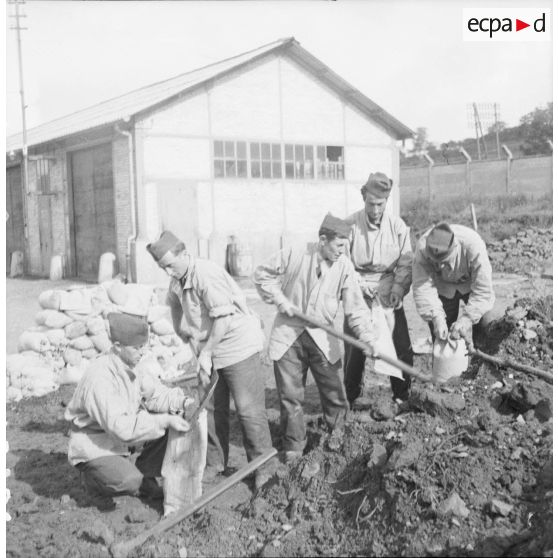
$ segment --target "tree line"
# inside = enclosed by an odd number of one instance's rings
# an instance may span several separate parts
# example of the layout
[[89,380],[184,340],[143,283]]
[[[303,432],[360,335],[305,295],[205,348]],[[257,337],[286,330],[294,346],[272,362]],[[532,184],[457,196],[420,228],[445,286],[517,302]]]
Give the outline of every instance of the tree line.
[[[465,149],[474,160],[480,159],[484,160],[505,159],[506,155],[501,146],[505,144],[515,157],[548,155],[552,153],[553,121],[553,103],[549,102],[545,107],[538,107],[520,118],[519,125],[510,127],[503,122],[494,123],[484,134],[484,138],[480,140],[480,154],[476,137],[468,138],[458,141],[451,140],[438,145],[429,141],[427,128],[423,127],[417,128],[413,148],[405,155],[401,155],[401,166],[417,166],[425,164],[424,154],[428,155],[436,164],[445,164],[460,163],[465,160],[460,148]],[[500,147],[498,151],[498,142]]]

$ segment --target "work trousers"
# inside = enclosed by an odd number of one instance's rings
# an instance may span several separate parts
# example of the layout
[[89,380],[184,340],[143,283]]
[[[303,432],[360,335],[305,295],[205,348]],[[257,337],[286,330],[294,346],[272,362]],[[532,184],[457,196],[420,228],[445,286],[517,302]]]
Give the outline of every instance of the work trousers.
[[[458,318],[459,314],[461,299],[466,305],[469,299],[470,293],[463,294],[458,291],[456,291],[453,298],[444,297],[438,294],[438,297],[442,303],[443,309],[446,316],[446,322],[448,330]],[[478,339],[481,332],[481,327],[480,322],[473,325],[472,332],[474,342]],[[432,322],[428,322],[428,323],[433,341],[435,339]]]
[[250,357],[239,362],[218,370],[219,378],[212,399],[207,406],[208,414],[208,436],[207,465],[213,467],[226,468],[228,464],[229,452],[230,418],[230,395],[233,399],[242,432],[243,443],[248,460],[251,461],[271,448],[272,444],[265,406],[265,387],[262,375],[260,355],[256,353]]
[[[364,385],[364,374],[366,357],[361,350],[345,342],[344,375],[344,382],[348,400],[351,405],[362,394]],[[405,313],[402,307],[394,311],[394,328],[392,337],[397,358],[413,367],[413,351]],[[402,371],[403,380],[390,376],[390,380],[393,398],[404,400],[408,398],[411,381],[411,377]],[[355,337],[345,318],[344,327],[345,333]]]
[[325,421],[330,430],[343,427],[349,406],[347,400],[343,383],[341,361],[330,363],[310,335],[305,330],[280,359],[274,362],[274,371],[280,404],[282,441],[282,450],[287,451],[302,451],[306,444],[306,429],[302,405],[304,400],[304,394],[308,369],[311,370],[319,392]]
[[88,491],[105,496],[113,496],[125,494],[138,495],[140,487],[144,478],[161,476],[161,469],[166,449],[168,433],[166,433],[163,437],[145,444],[141,453],[136,460],[135,465],[130,458],[123,456],[105,456],[77,464],[76,467],[80,472],[82,480]]

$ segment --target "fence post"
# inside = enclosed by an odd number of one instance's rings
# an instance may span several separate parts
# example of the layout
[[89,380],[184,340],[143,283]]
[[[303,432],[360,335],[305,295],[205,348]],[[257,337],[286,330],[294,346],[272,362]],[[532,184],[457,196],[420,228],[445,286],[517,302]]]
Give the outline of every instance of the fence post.
[[421,154],[427,161],[429,166],[428,167],[428,213],[429,219],[431,214],[432,194],[432,169],[434,162],[432,158],[425,152]]
[[505,144],[502,144],[502,149],[505,151],[507,159],[506,162],[506,191],[507,195],[510,191],[511,177],[511,162],[513,158],[512,152],[509,149]]
[[466,159],[466,174],[465,172],[466,187],[469,194],[470,201],[472,202],[473,197],[472,186],[470,166],[472,159],[468,152],[463,148],[465,147],[460,147],[460,151]]

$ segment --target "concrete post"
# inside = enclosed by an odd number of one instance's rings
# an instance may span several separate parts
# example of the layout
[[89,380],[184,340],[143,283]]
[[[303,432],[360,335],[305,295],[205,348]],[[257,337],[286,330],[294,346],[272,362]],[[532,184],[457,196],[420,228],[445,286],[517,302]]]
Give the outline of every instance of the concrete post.
[[428,213],[430,217],[433,194],[433,184],[432,186],[433,178],[433,174],[432,170],[434,163],[433,159],[425,152],[421,155],[427,160],[429,166],[428,167]]
[[463,147],[460,147],[460,151],[466,159],[465,179],[466,187],[469,194],[470,202],[473,198],[472,186],[470,165],[472,160],[471,156],[468,153]]
[[506,194],[510,193],[511,185],[511,162],[513,158],[512,152],[509,149],[505,144],[502,144],[502,149],[505,151],[507,159],[506,162]]

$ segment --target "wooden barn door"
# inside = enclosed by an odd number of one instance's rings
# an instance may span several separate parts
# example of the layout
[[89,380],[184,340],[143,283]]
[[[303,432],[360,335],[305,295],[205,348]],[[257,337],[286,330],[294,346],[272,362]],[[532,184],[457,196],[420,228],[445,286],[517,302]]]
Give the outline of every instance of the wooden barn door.
[[23,201],[22,178],[22,170],[20,165],[15,167],[8,168],[6,172],[6,209],[7,213],[6,230],[6,269],[9,274],[10,268],[11,254],[15,251],[25,251],[24,228]]
[[71,161],[73,204],[73,226],[75,269],[77,277],[89,280],[97,280],[99,259],[104,252],[112,252],[116,255],[116,242],[112,155],[112,144],[104,144],[93,148],[77,151],[72,154]]

